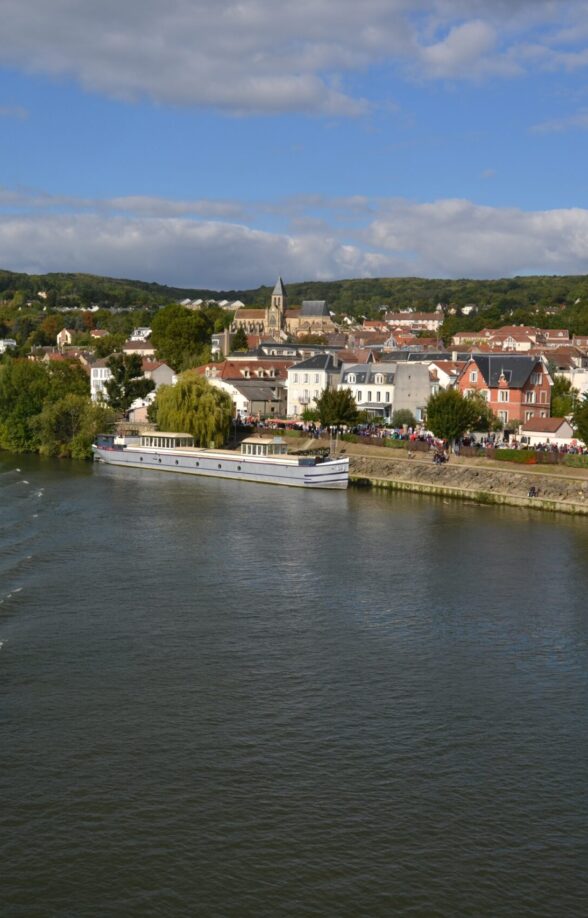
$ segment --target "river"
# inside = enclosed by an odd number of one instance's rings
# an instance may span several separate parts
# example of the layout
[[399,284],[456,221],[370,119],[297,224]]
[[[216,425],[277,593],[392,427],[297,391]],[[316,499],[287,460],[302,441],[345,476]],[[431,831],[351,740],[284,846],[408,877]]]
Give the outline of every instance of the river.
[[403,495],[364,492],[307,492],[7,455],[0,454],[0,910],[3,918],[142,916],[269,916],[578,916],[586,914],[588,796],[588,525],[585,520]]

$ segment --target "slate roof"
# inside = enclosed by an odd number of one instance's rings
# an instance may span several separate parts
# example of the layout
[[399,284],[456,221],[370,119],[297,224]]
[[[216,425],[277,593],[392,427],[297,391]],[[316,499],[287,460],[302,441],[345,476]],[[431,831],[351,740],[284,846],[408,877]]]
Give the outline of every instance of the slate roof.
[[334,363],[332,354],[317,354],[299,363],[294,364],[290,369],[299,370],[327,370],[337,369]]
[[286,297],[286,291],[281,277],[279,277],[275,285],[272,296],[279,296]]
[[384,377],[384,384],[388,385],[393,384],[396,368],[396,364],[372,363],[367,364],[358,364],[350,367],[346,367],[342,375],[342,383],[347,383],[350,374],[355,374],[355,384],[375,384],[375,378],[376,374],[382,374]]
[[327,304],[325,300],[303,300],[299,316],[302,317],[321,317],[329,315]]
[[487,385],[491,388],[498,387],[500,377],[503,371],[510,388],[522,388],[537,365],[540,361],[535,357],[531,357],[515,355],[504,355],[499,353],[495,355],[483,355],[477,354],[473,359],[480,371]]

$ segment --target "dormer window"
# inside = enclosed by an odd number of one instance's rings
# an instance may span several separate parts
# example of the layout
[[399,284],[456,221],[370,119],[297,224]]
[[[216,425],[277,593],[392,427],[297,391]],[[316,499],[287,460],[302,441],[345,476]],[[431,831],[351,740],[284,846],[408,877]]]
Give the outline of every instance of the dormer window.
[[356,382],[356,375],[352,373],[350,373],[347,378],[347,381],[351,384],[355,384]]
[[384,383],[384,378],[383,374],[379,373],[375,375],[375,384],[378,385],[383,385]]

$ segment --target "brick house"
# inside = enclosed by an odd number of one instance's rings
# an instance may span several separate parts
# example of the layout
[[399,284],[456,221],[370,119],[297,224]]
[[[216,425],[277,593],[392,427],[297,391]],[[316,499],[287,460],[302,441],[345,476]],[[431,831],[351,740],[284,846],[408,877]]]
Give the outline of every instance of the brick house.
[[463,394],[478,392],[487,400],[493,412],[506,427],[523,423],[533,418],[548,418],[550,414],[551,390],[553,383],[548,371],[546,362],[543,358],[534,356],[491,354],[476,354],[466,363],[457,381],[457,386]]

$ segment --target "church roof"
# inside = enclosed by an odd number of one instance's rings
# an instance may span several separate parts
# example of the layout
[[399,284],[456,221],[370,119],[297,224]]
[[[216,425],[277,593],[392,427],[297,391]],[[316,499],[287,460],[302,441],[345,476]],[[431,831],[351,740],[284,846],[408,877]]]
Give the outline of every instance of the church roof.
[[279,296],[286,297],[286,291],[281,277],[279,277],[275,285],[272,296]]
[[301,307],[300,316],[311,317],[328,316],[329,313],[326,301],[322,300],[304,300]]

